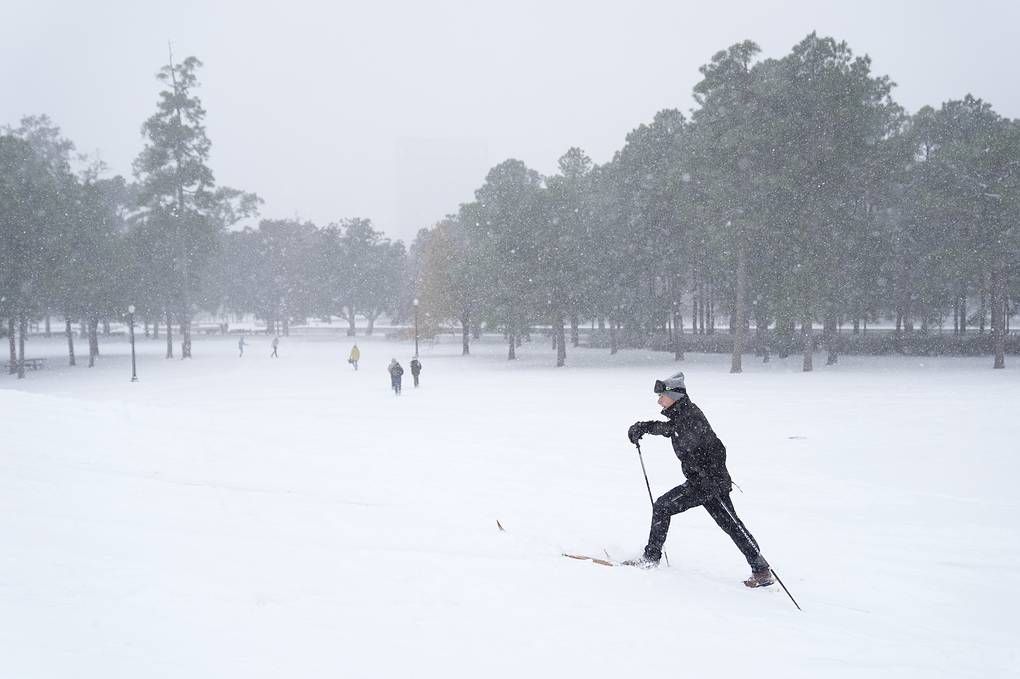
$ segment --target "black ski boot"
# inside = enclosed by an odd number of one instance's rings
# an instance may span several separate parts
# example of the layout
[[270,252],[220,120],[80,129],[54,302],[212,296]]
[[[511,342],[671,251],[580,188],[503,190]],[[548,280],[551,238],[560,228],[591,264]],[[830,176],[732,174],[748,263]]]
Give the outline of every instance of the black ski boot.
[[750,578],[743,581],[744,585],[750,588],[765,587],[774,584],[774,579],[769,569],[765,569],[753,572]]
[[641,557],[625,560],[619,563],[620,565],[631,566],[644,570],[648,570],[656,568],[659,566],[659,560],[655,559],[651,559],[642,555]]

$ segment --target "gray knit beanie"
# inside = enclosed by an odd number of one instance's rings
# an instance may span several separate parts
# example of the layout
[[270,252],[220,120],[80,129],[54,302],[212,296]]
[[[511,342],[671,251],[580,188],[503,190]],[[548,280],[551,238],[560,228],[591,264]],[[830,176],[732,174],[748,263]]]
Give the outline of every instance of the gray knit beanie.
[[664,394],[673,399],[677,400],[686,395],[684,376],[683,372],[678,372],[663,380],[656,380],[653,391],[657,394]]

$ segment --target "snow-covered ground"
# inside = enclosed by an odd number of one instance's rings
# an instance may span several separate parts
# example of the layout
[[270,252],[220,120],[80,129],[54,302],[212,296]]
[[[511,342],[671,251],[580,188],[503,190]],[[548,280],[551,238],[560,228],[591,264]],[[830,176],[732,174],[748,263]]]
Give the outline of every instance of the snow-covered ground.
[[[743,375],[729,375],[727,356],[694,356],[677,365],[665,354],[571,350],[568,367],[556,370],[546,341],[524,346],[519,362],[508,363],[495,340],[462,359],[455,339],[422,348],[422,388],[393,397],[384,366],[394,355],[407,366],[409,346],[360,337],[362,370],[347,365],[348,337],[283,338],[278,359],[270,359],[268,338],[250,338],[246,357],[236,358],[236,337],[196,338],[193,361],[162,361],[159,341],[140,341],[139,383],[132,384],[124,339],[103,343],[104,356],[96,369],[62,367],[62,340],[33,339],[26,354],[52,356],[49,367],[21,381],[0,376],[0,676],[13,678],[434,677],[1016,677],[1020,568],[1019,499],[1020,371],[991,371],[989,359],[842,358],[839,366],[802,375],[798,356],[764,366],[749,357]],[[567,560],[561,551],[630,556],[639,553],[648,532],[649,505],[638,460],[624,433],[631,422],[658,416],[650,385],[678,365],[686,372],[690,391],[728,447],[736,508],[804,609],[799,613],[778,587],[753,592],[741,586],[748,567],[728,539],[699,508],[676,518],[666,548],[672,567],[646,572]],[[667,440],[651,438],[643,447],[653,489],[660,494],[683,479]]]

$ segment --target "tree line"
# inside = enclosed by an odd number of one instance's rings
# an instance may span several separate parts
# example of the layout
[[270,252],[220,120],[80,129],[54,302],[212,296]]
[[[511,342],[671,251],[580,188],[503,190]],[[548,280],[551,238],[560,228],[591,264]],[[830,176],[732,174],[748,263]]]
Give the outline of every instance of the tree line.
[[[969,95],[909,115],[893,99],[890,78],[873,74],[870,58],[855,56],[846,43],[811,33],[781,59],[761,59],[759,46],[747,40],[718,53],[703,68],[693,93],[697,106],[689,115],[666,109],[630,133],[610,162],[596,166],[578,147],[566,151],[554,176],[544,177],[516,159],[493,167],[471,201],[418,237],[410,249],[420,297],[433,316],[459,321],[467,354],[472,323],[501,328],[507,338],[509,359],[532,323],[551,327],[559,365],[565,364],[568,326],[576,347],[580,322],[595,322],[613,353],[620,345],[669,347],[678,359],[725,320],[733,372],[740,372],[743,353],[751,347],[768,361],[770,347],[803,353],[803,370],[812,370],[815,344],[820,339],[832,364],[847,341],[838,331],[845,323],[858,336],[879,319],[895,319],[896,348],[951,321],[957,350],[972,327],[981,345],[994,353],[994,367],[1003,367],[1008,319],[1020,285],[1020,122],[997,115],[989,104]],[[945,351],[949,346],[928,341],[926,350]]]
[[1007,325],[1020,289],[1020,122],[999,116],[988,103],[969,96],[908,115],[892,98],[893,83],[841,42],[811,33],[782,58],[761,60],[759,46],[747,40],[718,53],[701,70],[693,111],[664,110],[631,132],[610,161],[598,166],[579,148],[569,148],[550,177],[510,158],[490,170],[472,200],[418,235],[407,249],[358,217],[322,226],[296,220],[261,220],[256,228],[235,226],[257,216],[261,201],[255,194],[217,185],[211,169],[195,57],[162,67],[156,111],[141,125],[145,144],[134,163],[133,179],[105,178],[102,165],[75,157],[73,145],[46,116],[29,117],[0,131],[0,312],[10,347],[9,369],[23,371],[25,330],[32,320],[55,313],[64,319],[70,363],[76,363],[72,321],[79,320],[88,338],[89,365],[99,356],[98,325],[124,317],[129,304],[147,331],[165,332],[168,358],[175,356],[175,324],[180,358],[190,358],[192,319],[197,311],[255,313],[275,333],[306,317],[345,318],[353,335],[355,315],[368,318],[370,332],[378,316],[406,317],[413,299],[420,299],[425,332],[450,321],[460,326],[464,354],[484,329],[504,334],[510,359],[536,326],[549,328],[562,366],[569,344],[579,345],[582,325],[591,323],[590,342],[608,347],[649,346],[670,350],[680,360],[686,350],[729,350],[735,373],[749,348],[765,358],[800,351],[807,371],[819,339],[833,364],[849,339],[838,329],[850,325],[854,337],[865,337],[870,323],[895,318],[894,349],[926,339],[952,319],[952,339],[925,344],[932,351],[963,350],[972,345],[994,353],[994,367],[1004,366]]
[[[46,116],[30,116],[0,132],[0,314],[9,343],[8,370],[24,377],[24,343],[30,321],[55,314],[64,318],[69,364],[76,365],[74,322],[88,339],[88,365],[93,366],[99,353],[99,325],[126,318],[130,307],[147,335],[166,335],[166,357],[191,358],[192,319],[197,312],[255,314],[267,321],[268,332],[287,332],[290,319],[333,315],[347,319],[353,335],[355,314],[369,319],[369,333],[377,316],[394,308],[406,281],[404,244],[390,242],[365,219],[346,219],[322,228],[295,220],[261,220],[257,228],[229,229],[243,219],[256,217],[261,200],[255,194],[217,185],[208,163],[211,144],[204,127],[205,110],[196,92],[201,62],[192,56],[175,65],[172,58],[157,76],[162,85],[155,112],[141,125],[145,143],[133,166],[133,182],[119,176],[104,180],[102,164],[74,155],[74,146]],[[181,336],[175,346],[174,326]]]

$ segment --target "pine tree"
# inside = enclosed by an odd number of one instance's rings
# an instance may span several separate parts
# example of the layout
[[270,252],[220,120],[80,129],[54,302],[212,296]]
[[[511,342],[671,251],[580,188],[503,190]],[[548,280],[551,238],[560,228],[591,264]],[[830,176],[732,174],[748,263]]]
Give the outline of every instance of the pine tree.
[[211,145],[204,126],[206,112],[195,92],[199,85],[197,73],[202,64],[196,57],[190,57],[175,65],[171,54],[170,62],[160,70],[156,78],[169,87],[160,92],[157,110],[142,126],[147,143],[133,165],[140,185],[139,199],[141,211],[136,218],[142,228],[148,229],[159,250],[169,253],[171,270],[159,280],[168,324],[168,359],[172,356],[172,341],[169,331],[170,318],[176,317],[181,329],[181,358],[191,357],[191,320],[194,309],[194,295],[220,241],[220,233],[229,224],[255,213],[259,200],[256,196],[225,188],[217,188],[208,161]]

